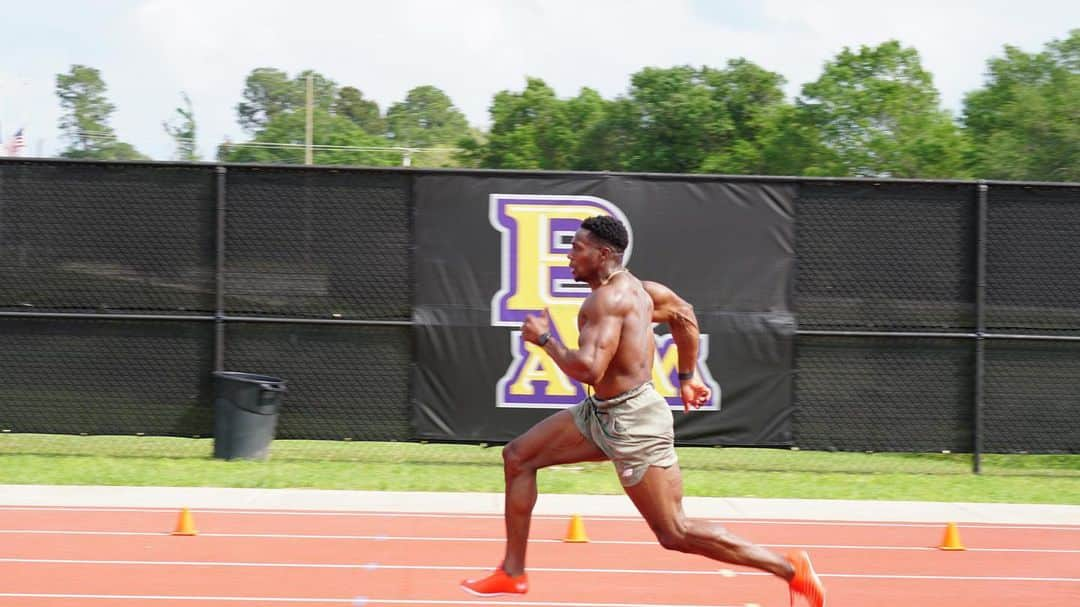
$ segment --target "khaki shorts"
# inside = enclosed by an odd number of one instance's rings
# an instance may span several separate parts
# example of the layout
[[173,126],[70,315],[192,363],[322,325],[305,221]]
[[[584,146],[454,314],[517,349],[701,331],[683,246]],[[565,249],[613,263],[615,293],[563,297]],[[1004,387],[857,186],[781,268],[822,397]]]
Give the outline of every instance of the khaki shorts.
[[673,417],[667,402],[654,388],[650,381],[635,388],[608,400],[600,400],[590,397],[580,403],[569,408],[580,431],[614,462],[621,484],[627,487],[635,485],[641,481],[649,466],[669,467],[678,462],[674,447]]

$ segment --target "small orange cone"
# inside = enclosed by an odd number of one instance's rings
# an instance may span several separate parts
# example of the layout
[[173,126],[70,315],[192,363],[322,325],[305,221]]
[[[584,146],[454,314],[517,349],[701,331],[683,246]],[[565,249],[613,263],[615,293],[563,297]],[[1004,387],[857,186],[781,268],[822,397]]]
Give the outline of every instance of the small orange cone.
[[570,523],[564,542],[579,543],[587,543],[589,540],[585,532],[584,524],[580,515],[573,514]]
[[176,528],[172,533],[172,535],[179,536],[192,536],[197,535],[192,516],[188,508],[182,508]]
[[961,542],[957,526],[955,523],[948,523],[942,543],[938,548],[942,550],[961,551],[966,549]]

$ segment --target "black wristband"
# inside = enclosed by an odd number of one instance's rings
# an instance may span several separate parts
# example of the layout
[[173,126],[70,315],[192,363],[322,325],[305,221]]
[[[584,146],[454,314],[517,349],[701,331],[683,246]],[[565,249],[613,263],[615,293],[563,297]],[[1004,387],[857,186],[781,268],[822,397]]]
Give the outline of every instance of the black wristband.
[[678,373],[678,378],[680,381],[691,380],[694,376],[694,372],[690,371],[685,373],[681,372]]
[[539,336],[537,341],[537,345],[541,347],[545,346],[548,341],[550,340],[551,336],[550,332],[545,332]]

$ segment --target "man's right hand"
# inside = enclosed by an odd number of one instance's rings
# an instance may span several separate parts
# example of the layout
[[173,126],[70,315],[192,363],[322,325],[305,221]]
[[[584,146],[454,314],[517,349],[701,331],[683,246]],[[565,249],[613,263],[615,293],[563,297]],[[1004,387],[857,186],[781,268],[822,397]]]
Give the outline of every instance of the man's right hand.
[[541,335],[550,331],[550,313],[546,307],[541,314],[537,316],[527,313],[521,329],[522,337],[525,341],[537,344]]

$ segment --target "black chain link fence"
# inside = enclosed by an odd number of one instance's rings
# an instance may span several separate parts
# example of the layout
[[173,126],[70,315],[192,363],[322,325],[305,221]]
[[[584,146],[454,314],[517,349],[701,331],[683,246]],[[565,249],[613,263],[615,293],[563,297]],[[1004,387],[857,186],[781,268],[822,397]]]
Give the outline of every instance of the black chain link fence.
[[891,183],[868,185],[848,183],[810,183],[801,185],[796,210],[796,311],[800,329],[835,329],[947,331],[967,332],[974,329],[975,213],[975,189],[972,185]]
[[811,336],[800,338],[797,362],[798,368],[793,433],[800,448],[813,450],[895,452],[962,452],[971,450],[973,425],[973,358],[970,343],[961,340],[909,338]]
[[76,319],[64,318],[0,318],[0,422],[3,430],[24,433],[111,434],[175,436],[211,436],[213,424],[210,401],[213,335],[211,322]]
[[987,263],[987,326],[990,331],[1005,333],[1060,335],[1080,335],[1080,200],[1077,188],[1011,185],[994,185],[991,190],[988,208]]
[[[413,441],[408,388],[412,361],[412,172],[298,167],[227,166],[222,176],[215,166],[0,160],[0,430],[17,433],[207,436],[213,432],[211,375],[217,358],[226,368],[287,377],[289,390],[277,438],[343,441]],[[978,431],[987,453],[1080,453],[1080,342],[1066,341],[1080,331],[1080,187],[992,183],[983,218],[977,183],[801,180],[797,208],[795,303],[799,327],[793,445],[803,450],[971,453]],[[218,299],[218,205],[225,205],[223,292]],[[986,305],[980,317],[977,282],[980,246],[986,246]],[[985,345],[983,404],[977,403],[977,338]],[[980,221],[986,220],[986,241],[979,243]]]
[[412,357],[411,333],[408,327],[311,325],[236,322],[228,325],[226,337],[226,367],[230,369],[253,369],[288,380],[287,406],[282,408],[278,433],[281,438],[386,441],[411,439],[412,433],[409,423],[409,373]]
[[409,321],[412,301],[410,189],[408,175],[325,170],[232,168],[227,175],[226,290],[226,310],[228,314],[304,318],[330,318]]
[[0,310],[10,311],[127,313],[152,312],[175,314],[213,313],[214,307],[215,212],[214,175],[212,169],[170,166],[156,167],[102,164],[4,162],[0,168]]

